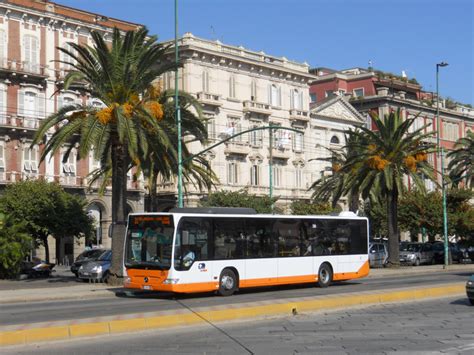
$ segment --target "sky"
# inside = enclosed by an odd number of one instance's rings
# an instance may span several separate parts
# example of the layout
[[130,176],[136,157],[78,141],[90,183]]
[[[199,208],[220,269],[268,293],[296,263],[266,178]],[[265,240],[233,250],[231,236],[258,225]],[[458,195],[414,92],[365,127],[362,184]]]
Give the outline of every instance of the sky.
[[[436,91],[436,64],[444,61],[450,65],[439,69],[439,94],[462,103],[474,105],[474,0],[176,0],[178,5],[178,36],[190,32],[199,37],[210,40],[218,40],[226,44],[244,47],[256,51],[263,51],[270,55],[307,63],[312,67],[326,67],[339,70],[356,67],[368,68],[370,61],[375,69],[401,75],[404,70],[409,78],[416,78],[426,91]],[[151,33],[157,35],[160,41],[175,39],[175,0],[52,0],[57,3],[119,19],[146,25]]]

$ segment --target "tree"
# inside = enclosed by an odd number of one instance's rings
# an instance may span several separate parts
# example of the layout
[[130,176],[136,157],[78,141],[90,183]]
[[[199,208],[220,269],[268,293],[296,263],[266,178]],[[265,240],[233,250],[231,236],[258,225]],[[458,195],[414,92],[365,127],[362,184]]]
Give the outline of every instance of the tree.
[[358,154],[351,156],[340,169],[349,176],[344,188],[346,194],[352,189],[356,188],[360,191],[363,198],[381,199],[386,204],[389,247],[389,263],[395,267],[399,267],[398,199],[404,192],[404,177],[408,176],[415,187],[425,192],[424,177],[435,181],[434,170],[427,161],[427,154],[434,151],[434,145],[424,140],[433,134],[423,133],[425,127],[415,130],[410,129],[416,117],[403,120],[399,110],[391,112],[382,119],[372,112],[371,117],[377,129],[373,131],[361,126],[358,131],[349,131],[347,134],[357,136],[353,139],[349,140],[345,147],[348,151],[355,150]]
[[1,221],[0,226],[0,278],[15,277],[19,272],[21,263],[32,249],[33,245],[33,240],[25,231],[25,224],[16,222],[8,215],[2,213],[0,216]]
[[447,157],[451,159],[448,165],[449,174],[454,186],[458,186],[461,181],[464,180],[467,186],[473,188],[474,186],[474,132],[468,131],[466,136],[458,140],[455,145],[454,150],[448,153]]
[[290,208],[292,214],[297,215],[324,215],[340,211],[340,208],[336,208],[332,207],[329,203],[325,202],[315,203],[309,203],[305,201],[298,200],[291,203]]
[[92,219],[86,212],[85,207],[87,202],[83,199],[65,192],[57,183],[49,183],[43,180],[26,180],[7,186],[4,194],[0,198],[0,207],[2,211],[11,218],[12,223],[19,224],[25,226],[24,231],[34,239],[37,245],[43,245],[45,249],[45,253],[46,263],[50,261],[48,241],[48,236],[52,236],[57,240],[63,237],[70,236],[79,238],[92,236],[94,228]]
[[101,33],[91,31],[92,46],[69,43],[73,50],[57,49],[73,58],[72,71],[67,74],[64,83],[64,89],[68,88],[74,83],[79,85],[93,97],[100,99],[105,104],[103,108],[80,105],[65,106],[45,120],[36,134],[33,144],[39,144],[53,127],[59,127],[45,143],[41,158],[42,162],[49,153],[55,153],[64,145],[69,147],[65,159],[76,143],[79,144],[79,159],[86,158],[90,151],[94,151],[94,158],[100,161],[103,166],[111,165],[112,197],[112,262],[110,283],[118,285],[122,283],[123,273],[123,252],[126,218],[126,175],[132,161],[139,160],[149,153],[149,144],[153,139],[159,141],[163,152],[174,147],[160,123],[163,117],[163,107],[158,101],[159,91],[152,82],[163,73],[176,67],[175,63],[171,63],[163,58],[168,47],[156,43],[156,36],[149,36],[145,27],[134,31],[128,31],[123,37],[118,29],[114,29],[111,43],[106,43]]
[[272,206],[278,199],[278,197],[271,198],[268,196],[258,196],[250,195],[245,189],[237,191],[224,191],[214,192],[209,194],[207,200],[201,202],[201,206],[206,207],[240,207],[253,208],[259,213],[272,213]]
[[[345,171],[341,169],[347,161],[358,154],[356,150],[326,148],[330,153],[330,157],[324,158],[317,158],[317,160],[326,161],[331,163],[332,175],[328,177],[323,177],[312,184],[309,189],[313,189],[312,199],[316,202],[323,201],[323,202],[331,200],[332,207],[334,208],[345,192],[345,188],[347,185],[347,180],[350,176]],[[349,202],[349,211],[357,212],[359,208],[359,199],[360,193],[356,184],[346,191]],[[355,147],[359,136],[355,134],[345,134],[346,145]]]

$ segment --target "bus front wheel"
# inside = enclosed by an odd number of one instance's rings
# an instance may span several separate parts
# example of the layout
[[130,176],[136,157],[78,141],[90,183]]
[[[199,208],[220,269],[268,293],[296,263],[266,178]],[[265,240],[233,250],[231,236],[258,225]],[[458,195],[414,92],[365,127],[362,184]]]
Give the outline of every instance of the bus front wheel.
[[224,269],[221,274],[219,282],[219,285],[218,294],[222,296],[229,296],[233,294],[237,289],[237,278],[233,270],[228,269]]
[[317,284],[318,282],[319,287],[324,288],[328,287],[332,281],[333,276],[331,267],[326,263],[324,263],[320,266],[318,274],[318,279]]

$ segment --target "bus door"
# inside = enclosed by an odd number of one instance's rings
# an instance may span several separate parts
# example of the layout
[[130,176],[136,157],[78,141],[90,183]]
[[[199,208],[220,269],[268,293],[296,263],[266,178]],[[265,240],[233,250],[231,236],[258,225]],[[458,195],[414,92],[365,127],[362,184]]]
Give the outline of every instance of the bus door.
[[243,226],[241,222],[242,234],[240,238],[242,241],[242,253],[245,259],[245,277],[241,285],[249,287],[258,286],[267,286],[276,284],[278,277],[277,241],[275,233],[273,233],[273,226],[276,220],[263,218],[247,218]]
[[274,229],[278,242],[278,283],[284,284],[288,283],[313,282],[315,273],[312,255],[312,246],[305,223],[300,219],[279,219],[275,224]]
[[209,219],[198,217],[182,217],[179,223],[176,236],[174,248],[174,267],[176,271],[184,271],[179,275],[180,283],[208,283],[212,282],[213,266],[210,261],[212,252],[212,246],[210,242],[211,222]]

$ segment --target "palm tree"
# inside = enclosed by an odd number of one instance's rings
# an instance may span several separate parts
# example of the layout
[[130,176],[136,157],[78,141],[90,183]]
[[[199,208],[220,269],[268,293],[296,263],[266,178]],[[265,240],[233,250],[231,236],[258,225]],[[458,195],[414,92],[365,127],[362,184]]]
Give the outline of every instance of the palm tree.
[[403,120],[400,114],[400,109],[380,119],[375,113],[370,115],[376,127],[375,132],[361,126],[359,131],[352,131],[348,134],[354,136],[345,147],[348,151],[356,150],[358,154],[352,155],[341,169],[348,174],[344,189],[344,194],[356,188],[361,192],[362,198],[379,198],[386,203],[389,246],[389,263],[395,267],[399,266],[399,247],[398,214],[397,205],[399,196],[404,193],[404,177],[408,176],[416,188],[421,191],[425,191],[424,177],[435,181],[434,169],[427,161],[427,154],[434,151],[434,145],[424,140],[433,133],[423,133],[426,126],[411,132],[410,128],[416,118]]
[[466,185],[472,188],[474,187],[474,132],[468,131],[466,136],[458,140],[455,145],[454,150],[448,153],[447,157],[452,158],[448,164],[448,168],[450,171],[449,175],[452,181],[454,186],[457,186],[462,179],[465,179]]
[[[349,151],[344,149],[326,148],[330,153],[330,157],[318,158],[315,160],[325,161],[331,163],[332,175],[328,177],[323,177],[312,184],[308,190],[313,190],[312,199],[316,202],[331,200],[331,205],[334,208],[345,192],[345,187],[347,184],[348,174],[343,168],[348,159],[349,159],[358,153],[354,150]],[[359,209],[359,198],[360,194],[357,186],[353,186],[348,192],[349,210],[355,212]],[[350,134],[345,134],[345,140],[347,145],[354,146],[358,135]]]
[[160,142],[164,151],[173,147],[168,135],[160,123],[163,117],[163,109],[158,100],[159,92],[152,82],[161,74],[176,67],[175,63],[170,63],[163,60],[167,47],[157,44],[155,36],[149,36],[145,27],[134,31],[128,31],[122,36],[118,29],[114,29],[111,43],[106,43],[99,32],[91,32],[93,46],[69,43],[73,50],[69,51],[63,48],[57,48],[74,59],[73,70],[67,74],[64,83],[65,90],[73,83],[79,84],[93,97],[100,99],[104,104],[103,108],[81,105],[73,105],[64,107],[44,121],[35,136],[33,144],[38,144],[50,129],[56,129],[44,146],[41,161],[50,153],[55,153],[64,145],[69,147],[65,155],[65,160],[75,144],[79,144],[79,158],[85,158],[92,149],[95,158],[105,164],[110,161],[112,188],[112,252],[111,282],[117,284],[121,283],[126,216],[126,176],[130,161],[138,160],[149,152],[149,142],[154,139]]

